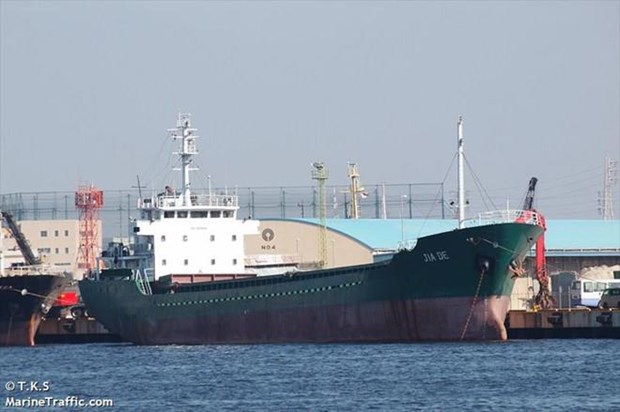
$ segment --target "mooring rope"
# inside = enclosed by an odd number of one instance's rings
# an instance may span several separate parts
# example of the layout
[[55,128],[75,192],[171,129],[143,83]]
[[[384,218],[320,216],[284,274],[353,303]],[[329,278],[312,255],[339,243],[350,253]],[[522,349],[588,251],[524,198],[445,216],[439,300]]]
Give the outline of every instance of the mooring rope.
[[494,242],[489,240],[485,238],[479,238],[482,240],[491,245],[495,248],[499,248],[511,253],[515,253],[516,251],[503,246],[497,242]]
[[38,294],[31,292],[30,292],[26,289],[18,289],[11,287],[1,287],[0,285],[0,290],[7,290],[16,292],[22,295],[23,296],[29,295],[46,299],[49,297],[45,295],[43,295]]

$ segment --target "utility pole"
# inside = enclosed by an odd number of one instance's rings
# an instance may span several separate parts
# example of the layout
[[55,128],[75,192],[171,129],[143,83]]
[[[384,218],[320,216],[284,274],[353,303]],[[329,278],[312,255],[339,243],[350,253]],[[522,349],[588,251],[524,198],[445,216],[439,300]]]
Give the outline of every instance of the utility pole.
[[612,189],[617,180],[617,161],[612,160],[610,157],[605,157],[604,164],[604,182],[602,195],[599,191],[599,212],[602,214],[603,220],[613,220],[614,218],[613,214]]

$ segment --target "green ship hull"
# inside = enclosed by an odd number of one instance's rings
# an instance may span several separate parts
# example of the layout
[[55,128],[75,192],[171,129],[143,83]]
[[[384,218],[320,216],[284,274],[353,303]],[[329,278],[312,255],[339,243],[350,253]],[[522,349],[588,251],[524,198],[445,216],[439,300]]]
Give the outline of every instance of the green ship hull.
[[151,293],[145,293],[136,280],[84,280],[79,283],[81,294],[89,312],[110,331],[133,343],[151,345],[176,344],[315,342],[403,342],[437,340],[503,340],[507,338],[504,322],[514,282],[515,270],[543,231],[541,226],[516,222],[486,225],[451,231],[418,239],[415,249],[398,252],[390,261],[357,266],[234,280],[197,283],[172,287],[155,282]]

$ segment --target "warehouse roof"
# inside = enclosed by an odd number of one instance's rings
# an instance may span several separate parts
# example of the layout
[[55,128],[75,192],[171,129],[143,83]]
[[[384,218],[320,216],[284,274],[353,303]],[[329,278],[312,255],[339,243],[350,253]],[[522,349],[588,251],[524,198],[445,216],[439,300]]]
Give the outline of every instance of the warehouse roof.
[[[396,249],[401,241],[412,239],[447,231],[454,230],[457,226],[456,220],[448,219],[431,219],[427,220],[419,219],[327,219],[326,224],[328,228],[350,237],[372,249]],[[596,253],[620,255],[620,220],[547,220],[547,229],[545,237],[546,248],[549,255],[569,255],[573,256]],[[318,225],[318,219],[266,219],[270,220],[283,220],[296,221],[307,224]]]

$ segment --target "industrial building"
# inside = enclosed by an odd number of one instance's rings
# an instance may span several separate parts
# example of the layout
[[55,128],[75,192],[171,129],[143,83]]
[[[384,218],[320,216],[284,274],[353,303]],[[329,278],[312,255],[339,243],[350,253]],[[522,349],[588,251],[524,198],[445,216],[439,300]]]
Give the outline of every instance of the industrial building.
[[[78,275],[77,278],[81,278],[79,262],[81,242],[80,231],[80,221],[76,219],[60,220],[26,220],[17,222],[19,228],[28,242],[34,254],[40,259],[42,264],[56,266],[71,274]],[[5,263],[7,267],[24,263],[24,258],[15,240],[7,228],[2,228],[3,244]],[[101,251],[101,222],[97,220],[95,234],[95,249]]]

